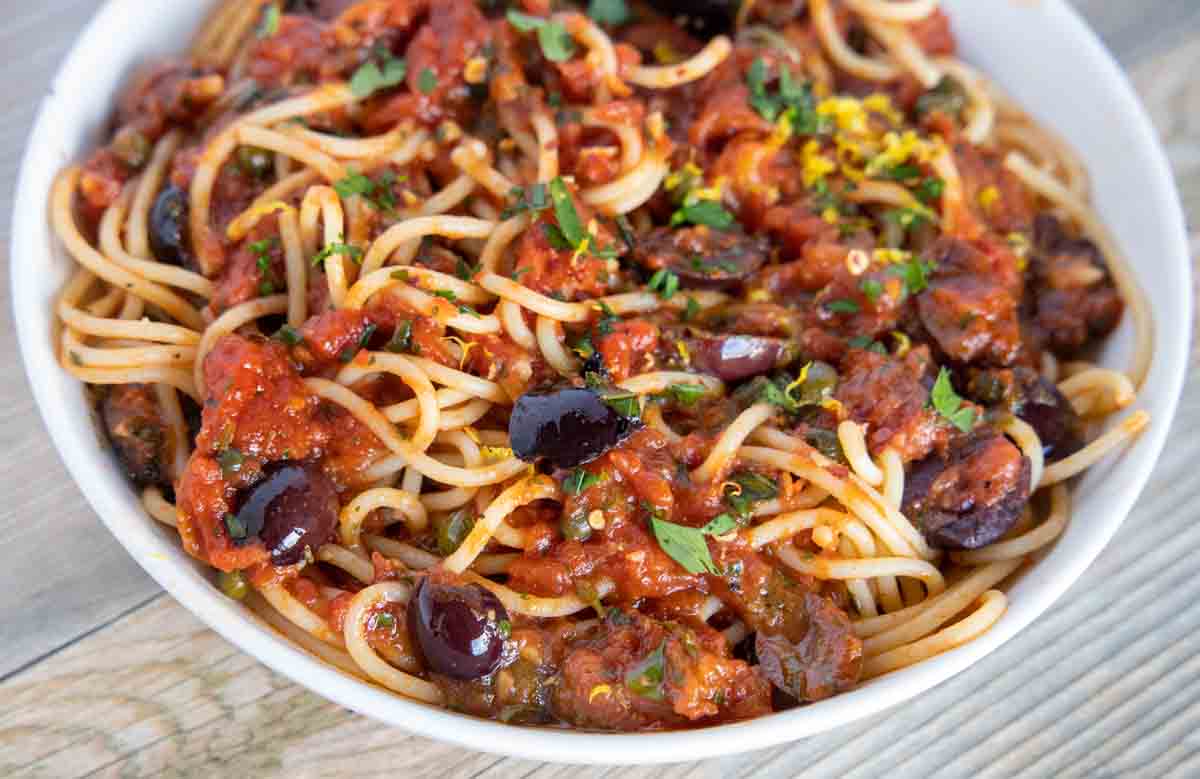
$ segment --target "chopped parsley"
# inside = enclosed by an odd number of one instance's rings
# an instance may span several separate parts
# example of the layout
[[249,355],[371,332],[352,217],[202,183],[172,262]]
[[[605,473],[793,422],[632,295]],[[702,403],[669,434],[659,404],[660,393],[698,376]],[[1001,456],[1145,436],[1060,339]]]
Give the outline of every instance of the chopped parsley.
[[393,184],[400,180],[392,170],[384,170],[377,178],[373,179],[361,173],[352,171],[348,176],[334,183],[335,192],[343,199],[356,195],[367,199],[377,210],[385,212],[394,212],[396,207],[396,199],[392,188]]
[[421,92],[426,95],[431,94],[436,89],[438,82],[435,72],[430,68],[426,67],[421,72],[418,78],[418,87]]
[[666,662],[664,641],[653,651],[626,672],[625,679],[625,686],[632,692],[642,697],[658,701],[663,699],[664,695],[663,687],[664,683]]
[[773,94],[769,87],[770,74],[766,59],[758,58],[751,65],[747,73],[747,84],[751,93],[750,104],[766,121],[775,122],[782,114],[795,132],[812,136],[822,132],[827,128],[827,121],[817,114],[815,100],[809,83],[795,81],[789,68],[780,67],[777,89]]
[[303,342],[303,337],[296,329],[286,323],[273,334],[272,338],[281,342],[289,346],[295,346]]
[[964,407],[963,398],[957,394],[952,385],[949,371],[942,366],[931,392],[930,399],[933,408],[962,432],[969,432],[974,426],[976,415],[974,408]]
[[911,164],[900,164],[881,171],[879,175],[883,178],[904,182],[918,178],[921,174],[920,168]]
[[459,278],[465,281],[470,281],[478,271],[477,267],[471,265],[460,257],[456,262],[455,275]]
[[582,493],[592,486],[600,482],[600,476],[582,468],[574,468],[564,480],[562,485],[564,492],[570,495],[578,495]]
[[549,61],[560,62],[568,60],[575,52],[575,43],[563,25],[555,21],[534,16],[510,9],[506,17],[510,25],[522,33],[535,32],[543,54]]
[[750,470],[732,474],[726,483],[723,493],[724,500],[739,518],[749,518],[753,510],[753,505],[758,502],[772,499],[778,496],[779,490],[775,480]]
[[600,24],[618,26],[628,21],[631,15],[625,0],[590,0],[587,10],[587,15]]
[[931,176],[925,178],[918,184],[914,190],[914,195],[923,203],[930,204],[939,199],[944,191],[945,183],[942,179]]
[[694,319],[700,312],[701,307],[694,297],[688,297],[686,305],[684,310],[681,314],[681,320],[686,322]]
[[372,629],[389,630],[394,629],[396,622],[394,616],[390,613],[385,611],[383,612],[378,612],[372,616],[371,625]]
[[367,348],[371,338],[376,331],[378,326],[373,322],[366,325],[358,341],[358,346],[361,350]]
[[274,294],[277,283],[271,272],[271,250],[279,244],[275,236],[258,241],[252,242],[247,247],[256,257],[256,265],[261,278],[259,290],[261,296],[268,296]]
[[879,299],[883,292],[883,285],[878,281],[874,279],[864,279],[860,284],[860,289],[870,302],[874,303]]
[[661,299],[666,300],[670,299],[678,290],[680,281],[678,275],[671,271],[664,268],[661,268],[650,277],[648,284],[649,289],[656,292]]
[[566,185],[561,177],[557,177],[549,182],[549,192],[554,208],[559,230],[572,248],[578,249],[588,237],[587,233],[578,215]]
[[240,471],[245,459],[243,455],[238,449],[231,447],[227,447],[219,452],[216,458],[221,469],[223,477],[227,480],[231,478]]
[[359,67],[350,78],[349,86],[352,94],[359,99],[365,98],[380,90],[398,85],[404,81],[407,73],[407,65],[405,60],[394,58],[389,56],[380,63],[368,62]]
[[413,345],[412,338],[412,322],[408,320],[403,320],[398,323],[389,342],[384,347],[386,351],[394,353],[401,353],[408,352]]
[[602,395],[602,400],[621,415],[633,419],[640,419],[641,407],[637,394],[630,392],[619,391],[606,395]]
[[903,281],[906,293],[910,295],[916,295],[925,290],[929,284],[929,277],[936,267],[933,263],[914,257],[909,261],[889,267],[889,272],[900,277]]
[[362,248],[351,244],[347,244],[340,241],[334,241],[324,246],[313,258],[311,262],[314,267],[321,265],[328,258],[336,254],[340,254],[345,256],[355,263],[360,263],[364,253]]
[[224,524],[230,537],[236,541],[241,541],[246,539],[249,534],[248,529],[244,521],[238,516],[228,512],[224,517]]
[[708,392],[705,387],[699,384],[673,383],[667,387],[667,394],[678,403],[687,406],[692,406]]
[[281,14],[279,7],[273,4],[266,8],[259,26],[256,31],[256,34],[259,39],[264,39],[272,37],[277,33]]
[[833,313],[852,314],[858,313],[860,310],[859,304],[854,301],[849,299],[837,299],[824,303],[823,306],[826,310]]
[[673,227],[685,224],[703,225],[718,230],[726,230],[734,224],[734,216],[722,206],[719,202],[711,200],[695,200],[687,199],[680,208],[673,213],[670,223]]

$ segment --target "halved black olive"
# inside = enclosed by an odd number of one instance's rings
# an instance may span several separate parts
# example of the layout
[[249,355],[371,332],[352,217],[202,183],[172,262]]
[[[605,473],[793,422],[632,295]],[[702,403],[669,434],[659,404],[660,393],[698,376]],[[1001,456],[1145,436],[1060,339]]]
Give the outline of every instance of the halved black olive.
[[949,549],[975,549],[994,543],[1015,524],[1030,496],[1031,464],[1016,446],[1001,435],[985,433],[974,437],[952,450],[946,460],[934,455],[914,465],[904,481],[903,512],[915,520],[932,546]]
[[681,228],[660,227],[640,238],[633,254],[634,260],[649,270],[668,269],[676,274],[685,288],[723,289],[737,288],[752,274],[764,265],[769,257],[771,247],[764,237],[747,235],[739,228],[721,231],[704,226]]
[[1039,376],[1033,384],[1024,387],[1024,396],[1016,415],[1027,422],[1038,434],[1047,462],[1064,458],[1078,451],[1083,445],[1081,433],[1082,422],[1071,404],[1053,383]]
[[158,195],[151,209],[149,231],[150,245],[156,259],[161,262],[177,265],[183,265],[188,255],[187,240],[188,200],[187,193],[173,185],[168,185]]
[[332,537],[338,521],[339,505],[336,488],[332,481],[315,465],[285,461],[267,466],[264,470],[264,478],[248,489],[241,498],[236,518],[244,532],[243,543],[257,536],[270,552],[274,565],[291,565],[303,559],[306,547],[317,548]]
[[500,664],[505,636],[510,629],[508,613],[503,605],[493,593],[477,585],[457,586],[436,582],[424,577],[417,583],[407,607],[408,628],[428,668],[435,672],[458,679],[477,679],[491,674]]
[[783,339],[761,336],[733,334],[704,336],[686,339],[693,369],[713,375],[725,381],[734,381],[770,372],[786,361],[787,344]]
[[510,444],[517,457],[528,462],[543,459],[556,468],[571,468],[593,460],[621,442],[640,425],[638,420],[619,413],[596,390],[571,387],[544,392],[529,392],[519,398],[510,416],[509,429]]

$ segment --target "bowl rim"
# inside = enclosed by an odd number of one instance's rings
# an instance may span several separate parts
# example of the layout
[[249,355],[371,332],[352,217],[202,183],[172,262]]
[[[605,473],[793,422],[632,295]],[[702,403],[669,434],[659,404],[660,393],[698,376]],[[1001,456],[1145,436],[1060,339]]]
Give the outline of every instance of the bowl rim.
[[[1163,447],[1178,403],[1188,362],[1190,326],[1181,338],[1157,340],[1152,371],[1160,384],[1155,422],[1136,444],[1137,456],[1127,456],[1120,465],[1127,487],[1112,496],[1106,521],[1036,586],[1022,590],[1022,609],[1011,608],[991,631],[968,644],[820,703],[747,721],[698,730],[623,734],[509,725],[464,715],[410,700],[350,676],[318,660],[226,598],[191,566],[181,565],[179,545],[157,530],[143,513],[128,511],[128,494],[119,495],[105,474],[114,470],[109,461],[93,453],[59,411],[66,390],[80,385],[59,369],[49,323],[53,320],[35,286],[37,258],[48,258],[57,250],[47,242],[45,196],[55,171],[45,170],[50,152],[34,140],[47,134],[57,118],[56,87],[67,75],[84,69],[87,57],[111,35],[117,34],[137,0],[108,0],[90,20],[55,75],[29,135],[15,192],[11,257],[25,259],[12,263],[11,291],[23,364],[45,425],[64,464],[98,516],[134,558],[168,593],[222,637],[285,677],[351,710],[416,734],[485,752],[563,763],[642,764],[690,761],[776,746],[870,716],[917,695],[961,672],[1017,634],[1056,601],[1105,547],[1143,489]],[[1171,252],[1164,262],[1182,274],[1184,283],[1174,293],[1186,323],[1191,323],[1191,269],[1185,223],[1174,178],[1157,135],[1124,73],[1076,11],[1062,0],[1042,0],[1072,36],[1069,44],[1118,100],[1143,153],[1147,154],[1154,191],[1148,194],[1165,209],[1161,220]]]

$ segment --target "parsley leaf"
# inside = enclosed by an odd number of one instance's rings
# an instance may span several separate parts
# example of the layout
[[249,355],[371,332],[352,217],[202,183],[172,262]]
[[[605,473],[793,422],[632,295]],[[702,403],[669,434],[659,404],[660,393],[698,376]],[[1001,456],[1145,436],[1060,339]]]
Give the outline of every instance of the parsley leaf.
[[751,92],[750,105],[767,121],[774,122],[784,113],[793,131],[801,134],[814,135],[826,130],[827,121],[816,113],[816,103],[809,83],[795,81],[789,67],[780,67],[777,91],[773,96],[768,87],[770,75],[766,60],[758,57],[747,71],[747,84]]
[[558,22],[534,16],[510,9],[506,17],[509,23],[520,32],[535,32],[543,54],[549,61],[562,62],[567,60],[575,53],[575,43],[563,25]]
[[294,328],[289,325],[285,324],[271,337],[276,340],[280,341],[289,346],[294,346],[303,342],[303,336]]
[[969,432],[974,426],[976,414],[973,408],[963,406],[963,398],[957,394],[951,383],[950,374],[946,368],[942,366],[931,392],[930,399],[933,408],[962,432]]
[[691,574],[709,573],[716,575],[720,573],[712,559],[705,537],[709,535],[722,535],[737,527],[736,521],[729,514],[723,514],[715,518],[702,529],[681,525],[664,520],[652,513],[648,518],[652,532],[664,552]]
[[860,284],[860,288],[869,301],[873,303],[879,299],[883,292],[883,287],[881,283],[874,279],[864,279]]
[[421,72],[418,79],[418,87],[421,92],[426,95],[431,94],[436,89],[438,82],[435,72],[430,68],[426,67]]
[[355,263],[360,263],[364,253],[363,249],[352,244],[347,244],[340,241],[334,241],[324,246],[313,258],[311,262],[313,267],[319,266],[332,255],[339,254],[343,255]]
[[703,385],[697,384],[673,383],[667,387],[668,394],[677,402],[686,406],[692,406],[706,394],[707,390]]
[[390,340],[385,346],[386,351],[394,353],[401,353],[408,352],[413,344],[412,339],[412,322],[408,320],[402,320],[397,325]]
[[277,33],[281,14],[279,7],[272,4],[266,8],[260,25],[256,31],[256,34],[259,39],[264,39],[272,37]]
[[936,265],[918,258],[913,258],[906,262],[889,268],[889,272],[900,277],[904,283],[906,293],[910,295],[916,295],[928,288],[929,282],[929,276],[935,269]]
[[244,456],[237,448],[229,447],[220,451],[217,455],[217,460],[222,472],[223,477],[227,480],[231,479],[234,475],[240,471],[244,463]]
[[525,212],[538,212],[549,208],[551,203],[548,197],[546,183],[538,182],[527,190],[520,187],[514,187],[509,194],[515,201],[513,205],[505,209],[501,214],[501,219],[507,219]]
[[678,289],[680,281],[678,275],[669,270],[662,268],[655,272],[650,278],[648,284],[649,289],[657,292],[660,298],[664,300],[670,299]]
[[565,493],[571,495],[579,495],[600,481],[600,476],[582,468],[576,468],[564,479],[562,487]]
[[601,24],[616,26],[623,24],[628,21],[631,15],[625,0],[590,0],[587,11],[588,16]]
[[860,307],[855,301],[848,299],[837,299],[823,303],[823,307],[828,311],[834,313],[854,314],[860,312]]
[[752,514],[754,504],[760,501],[769,500],[778,496],[779,490],[776,481],[764,475],[750,471],[744,471],[731,475],[726,483],[723,495],[725,501],[739,517],[747,518]]
[[361,100],[380,90],[395,86],[403,82],[407,73],[407,65],[405,59],[398,59],[389,57],[383,61],[382,65],[375,62],[368,62],[358,68],[350,79],[349,86],[352,94]]
[[701,307],[694,297],[688,297],[685,309],[681,314],[681,321],[691,321],[700,313]]
[[566,240],[574,248],[578,248],[588,236],[579,217],[565,183],[561,177],[557,177],[549,182],[549,191],[559,228]]
[[393,171],[385,170],[375,180],[359,172],[352,172],[344,178],[334,183],[334,189],[340,198],[345,199],[355,195],[363,197],[372,203],[376,210],[387,212],[394,212],[396,204],[395,195],[392,189],[392,185],[399,180]]
[[926,204],[932,203],[940,198],[944,190],[945,183],[942,179],[930,176],[922,180],[917,186],[914,191],[915,196],[922,202]]
[[642,697],[654,700],[662,700],[664,696],[663,687],[665,676],[665,640],[656,649],[627,671],[625,678],[625,686],[634,693]]
[[711,200],[696,200],[691,202],[685,202],[672,216],[670,222],[672,227],[687,223],[706,226],[719,230],[725,230],[732,226],[735,221],[733,215],[722,206],[719,202]]

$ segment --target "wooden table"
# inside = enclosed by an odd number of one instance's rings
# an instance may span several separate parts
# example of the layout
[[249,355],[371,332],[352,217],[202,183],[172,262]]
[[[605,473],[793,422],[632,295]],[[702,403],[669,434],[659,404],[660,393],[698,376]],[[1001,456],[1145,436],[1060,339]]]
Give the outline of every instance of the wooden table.
[[[377,725],[297,687],[231,647],[159,590],[100,524],[52,450],[22,375],[11,325],[0,332],[0,362],[8,371],[0,389],[0,551],[0,776],[151,775],[228,776],[387,773],[394,776],[576,776],[594,772],[471,753]],[[1200,775],[1200,472],[1200,379],[1194,359],[1189,385],[1162,462],[1133,514],[1103,556],[1049,613],[982,663],[910,704],[814,739],[726,760],[606,773],[634,776],[877,776],[1123,776]],[[1194,229],[1200,225],[1200,4],[1194,0],[1079,0],[1079,4],[1131,73],[1167,145]],[[95,0],[0,0],[5,110],[0,114],[1,252],[8,252],[12,187],[35,107],[70,43],[98,4]],[[4,318],[10,324],[6,263],[2,264]]]

